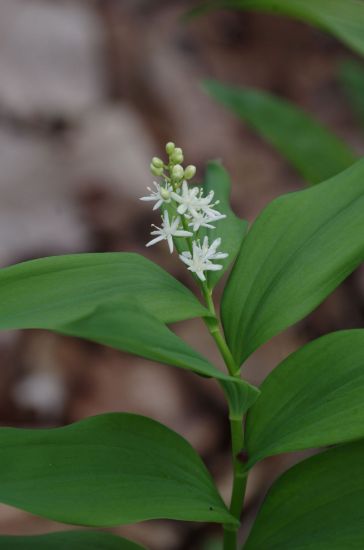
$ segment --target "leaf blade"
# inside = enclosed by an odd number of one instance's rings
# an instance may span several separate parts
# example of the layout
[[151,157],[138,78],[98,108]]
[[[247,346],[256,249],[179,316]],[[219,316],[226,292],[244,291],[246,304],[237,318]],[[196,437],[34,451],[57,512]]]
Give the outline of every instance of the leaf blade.
[[29,430],[6,428],[0,429],[0,501],[38,515],[66,523],[89,526],[102,527],[160,518],[194,521],[231,522],[232,518],[226,508],[207,470],[196,452],[182,437],[166,427],[148,418],[126,413],[112,413],[86,419],[66,427],[49,430]]
[[281,196],[268,205],[256,220],[244,241],[236,263],[225,288],[222,303],[222,318],[227,341],[237,362],[242,362],[261,345],[280,332],[304,317],[316,307],[364,260],[364,220],[362,214],[364,206],[364,158],[342,173],[318,185],[302,191]]
[[334,448],[307,459],[290,469],[273,484],[260,510],[243,550],[288,550],[294,548],[298,550],[318,550],[352,548],[361,549],[364,544],[363,512],[364,506],[364,477],[363,473],[364,441],[354,443]]
[[162,321],[167,323],[187,319],[195,316],[208,315],[207,311],[187,288],[158,266],[140,255],[132,253],[99,253],[95,254],[79,254],[51,257],[20,263],[0,270],[0,301],[2,305],[0,313],[0,329],[5,330],[20,328],[52,328],[82,316],[98,305],[125,297],[130,300],[131,295],[138,304]]
[[364,56],[364,38],[362,30],[364,25],[364,8],[361,1],[350,0],[237,0],[212,0],[204,3],[189,12],[190,17],[197,16],[213,9],[233,9],[259,11],[281,14],[296,18],[318,27],[332,34],[338,39],[358,53]]
[[217,161],[210,161],[206,168],[203,187],[205,196],[212,190],[214,193],[214,201],[218,200],[217,210],[226,216],[226,218],[216,222],[216,229],[203,229],[201,232],[201,238],[208,235],[210,243],[219,236],[222,242],[221,247],[221,251],[228,253],[228,257],[217,262],[224,267],[219,271],[208,271],[206,275],[209,284],[212,288],[217,284],[237,255],[248,226],[247,222],[238,218],[231,209],[230,202],[231,181],[229,175],[221,163]]
[[363,127],[364,125],[364,69],[363,64],[351,59],[345,61],[340,65],[339,72],[339,77],[353,109],[357,114]]
[[342,171],[353,163],[356,157],[346,144],[303,111],[289,102],[263,91],[229,86],[211,80],[204,83],[204,88],[212,97],[239,116],[281,153],[309,183],[314,184],[322,181]]
[[124,538],[118,537],[106,532],[86,531],[66,531],[64,532],[58,532],[41,535],[21,536],[0,536],[0,545],[9,550],[48,550],[52,547],[52,550],[63,550],[67,547],[67,550],[144,550],[142,546]]
[[232,378],[215,367],[206,359],[182,340],[164,324],[141,308],[136,307],[133,303],[125,302],[106,304],[97,307],[85,316],[65,325],[56,327],[56,331],[66,335],[83,338],[152,360],[196,372],[200,375],[228,381],[238,384],[246,384],[247,390],[253,387],[241,380]]
[[262,384],[260,398],[249,411],[246,427],[246,441],[249,457],[249,466],[266,457],[286,452],[343,443],[364,437],[364,405],[362,397],[364,389],[364,329],[337,332],[324,336],[304,346],[292,354],[273,370]]

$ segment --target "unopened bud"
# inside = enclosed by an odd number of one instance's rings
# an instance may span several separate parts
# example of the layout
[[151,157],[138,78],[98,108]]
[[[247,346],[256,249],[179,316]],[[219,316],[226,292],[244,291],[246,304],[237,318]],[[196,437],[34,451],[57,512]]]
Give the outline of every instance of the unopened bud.
[[165,147],[167,154],[170,155],[174,152],[175,148],[175,144],[172,142],[168,142]]
[[160,158],[156,157],[153,157],[152,161],[152,165],[156,167],[157,168],[162,168],[163,166],[163,162]]
[[181,148],[175,148],[173,153],[171,156],[171,161],[175,164],[180,164],[184,161],[183,152]]
[[189,165],[185,168],[184,172],[184,176],[187,180],[191,179],[195,176],[196,172],[196,167],[193,165]]
[[177,180],[179,181],[180,180],[184,177],[184,171],[183,167],[179,164],[177,164],[173,167],[172,172],[172,177]]
[[161,176],[163,173],[163,167],[158,168],[152,163],[151,162],[150,167],[151,173],[156,176]]
[[160,194],[162,198],[166,201],[167,201],[171,198],[171,194],[169,190],[167,188],[161,187],[160,190]]

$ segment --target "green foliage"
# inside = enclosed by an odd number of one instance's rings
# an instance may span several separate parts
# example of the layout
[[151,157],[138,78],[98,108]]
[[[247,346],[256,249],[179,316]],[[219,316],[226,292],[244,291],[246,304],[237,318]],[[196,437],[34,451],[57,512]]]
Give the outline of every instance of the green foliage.
[[218,380],[225,394],[229,407],[229,415],[230,419],[242,419],[244,415],[248,410],[256,401],[260,395],[260,391],[255,387],[238,378],[234,380],[240,380],[244,384],[231,380]]
[[203,3],[198,7],[189,12],[189,17],[196,16],[212,9],[234,9],[260,11],[286,15],[291,17],[296,18],[318,27],[332,34],[359,54],[364,55],[364,35],[363,31],[364,23],[364,6],[362,0],[211,0]]
[[318,183],[342,171],[353,163],[356,157],[346,144],[304,112],[287,101],[283,100],[263,91],[226,86],[215,81],[206,81],[203,86],[211,96],[227,107],[236,114],[270,143],[286,158],[309,183]]
[[326,550],[362,549],[364,545],[364,471],[363,466],[364,442],[361,441],[332,449],[303,461],[289,470],[273,484],[263,504],[244,549],[245,550]]
[[262,385],[260,398],[249,412],[246,429],[246,439],[250,465],[267,456],[280,453],[330,445],[350,441],[364,437],[364,330],[357,329],[329,334],[303,347],[291,355],[276,368],[267,378]]
[[259,393],[258,390],[243,380],[231,378],[215,367],[207,360],[178,337],[163,324],[143,310],[130,303],[124,302],[114,302],[113,304],[96,307],[93,312],[71,323],[55,328],[58,332],[72,336],[83,338],[156,361],[193,371],[201,375],[227,381],[240,387],[244,393],[254,396]]
[[[230,379],[167,328],[163,321],[170,322],[200,315],[210,315],[187,288],[152,262],[136,254],[115,253],[111,254],[86,254],[54,257],[26,262],[0,270],[0,328],[4,330],[19,328],[36,328],[49,329],[65,334],[90,340],[154,360],[196,372],[201,375],[223,379]],[[246,391],[256,393],[255,389],[242,381],[235,380]]]
[[[201,459],[187,441],[166,427],[150,419],[125,412],[98,416],[61,428],[46,430],[0,429],[0,501],[47,518],[71,524],[99,527],[156,519],[214,522],[224,524],[224,550],[236,550],[248,469],[259,460],[278,453],[340,443],[349,443],[304,461],[283,475],[271,488],[245,546],[249,550],[319,550],[363,547],[364,441],[352,443],[353,439],[364,438],[364,330],[343,331],[325,336],[294,352],[270,374],[260,390],[240,379],[238,366],[259,346],[312,311],[364,259],[364,158],[334,177],[307,190],[281,196],[266,207],[245,237],[247,223],[234,216],[229,203],[230,179],[219,162],[208,164],[203,192],[180,184],[185,176],[193,178],[196,167],[178,165],[184,154],[170,142],[166,148],[177,158],[167,169],[158,157],[152,158],[152,173],[168,169],[169,177],[143,200],[155,202],[160,209],[171,208],[171,225],[165,212],[165,225],[154,233],[173,250],[172,235],[179,235],[174,245],[193,252],[181,258],[195,275],[207,307],[202,306],[190,291],[156,265],[137,254],[90,254],[45,258],[0,270],[0,329],[41,328],[89,340],[218,379],[229,404],[234,479],[229,511]],[[313,184],[351,164],[354,156],[343,144],[295,108],[266,94],[229,88],[210,82],[208,91],[257,127]],[[138,545],[107,533],[79,531],[29,537],[0,537],[0,545],[9,548],[86,548],[142,550]],[[215,367],[168,328],[167,323],[201,316],[224,359],[229,376]],[[225,288],[222,303],[224,341],[210,290],[238,256]],[[220,211],[227,216],[215,230],[198,230],[199,223],[217,219]],[[211,272],[214,262],[222,260],[223,270]],[[223,252],[218,252],[216,238],[223,240]],[[215,212],[210,190],[220,204]],[[248,412],[244,444],[243,415]],[[300,151],[292,147],[294,133]]]
[[343,86],[354,110],[357,114],[362,125],[364,126],[364,68],[363,64],[351,59],[341,63],[339,75]]
[[92,531],[68,531],[63,532],[56,532],[43,535],[23,536],[0,536],[0,547],[9,550],[106,550],[143,550],[143,547],[124,538],[118,537],[107,533]]
[[234,357],[239,364],[262,344],[309,313],[318,305],[363,261],[364,253],[364,158],[342,173],[323,183],[305,190],[281,196],[268,205],[255,222],[244,241],[236,263],[224,291],[222,306],[222,317],[227,340]]
[[148,418],[126,413],[113,413],[90,418],[63,428],[47,430],[29,430],[6,428],[0,429],[0,501],[41,516],[66,523],[94,526],[109,526],[158,518],[214,522],[234,522],[217,491],[209,474],[198,455],[184,439],[166,427]]
[[168,323],[209,314],[190,291],[169,274],[152,262],[137,254],[129,253],[100,253],[98,254],[79,254],[45,258],[22,263],[0,270],[0,329],[5,330],[20,328],[53,328],[91,313],[97,306],[114,301],[131,300],[161,321]]
[[238,218],[231,209],[230,202],[231,181],[229,175],[220,162],[216,161],[210,161],[206,169],[203,188],[206,195],[211,191],[214,191],[214,200],[219,200],[218,209],[221,213],[226,215],[225,219],[219,221],[216,229],[201,229],[201,238],[206,235],[209,237],[209,242],[211,242],[219,236],[223,243],[224,252],[229,254],[227,258],[219,261],[223,268],[221,271],[211,271],[207,273],[207,279],[210,287],[215,286],[231,263],[233,262],[238,252],[247,229],[247,222]]

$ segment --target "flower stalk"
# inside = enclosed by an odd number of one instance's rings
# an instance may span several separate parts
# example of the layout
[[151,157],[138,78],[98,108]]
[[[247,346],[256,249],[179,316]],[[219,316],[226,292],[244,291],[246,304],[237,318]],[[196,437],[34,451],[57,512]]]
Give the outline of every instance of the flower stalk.
[[[157,157],[152,158],[151,169],[152,174],[162,178],[162,183],[154,182],[154,189],[148,188],[150,194],[140,200],[155,202],[153,210],[161,209],[162,227],[155,226],[151,234],[154,238],[145,245],[150,246],[166,240],[171,254],[175,246],[181,248],[181,237],[185,250],[179,250],[179,258],[195,276],[200,287],[207,307],[211,315],[203,319],[219,350],[230,376],[240,377],[240,371],[225,340],[215,308],[211,289],[208,284],[206,272],[221,270],[223,265],[215,262],[227,258],[227,253],[218,251],[222,239],[218,237],[210,243],[208,236],[200,237],[200,228],[216,229],[213,223],[227,217],[216,209],[220,201],[214,201],[214,192],[210,191],[205,197],[201,187],[188,185],[188,181],[195,176],[196,169],[192,164],[183,169],[182,163],[184,159],[183,150],[170,141],[165,147],[169,158],[166,164]],[[232,449],[233,477],[230,512],[239,522],[243,507],[247,474],[242,460],[244,443],[243,419],[230,414],[230,422]],[[228,524],[224,526],[223,546],[224,550],[237,550],[238,527],[234,524]]]

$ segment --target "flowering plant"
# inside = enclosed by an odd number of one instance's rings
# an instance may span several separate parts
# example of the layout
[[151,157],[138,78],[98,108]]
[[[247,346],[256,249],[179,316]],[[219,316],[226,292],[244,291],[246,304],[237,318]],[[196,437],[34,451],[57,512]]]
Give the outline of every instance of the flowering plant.
[[[194,165],[183,168],[183,150],[168,142],[167,147],[168,162],[153,158],[150,170],[159,180],[142,200],[154,203],[153,210],[161,209],[161,226],[155,226],[147,247],[166,240],[170,253],[175,250],[194,278],[203,302],[164,270],[140,255],[125,253],[73,255],[45,258],[11,266],[0,271],[0,329],[41,328],[91,340],[217,380],[226,397],[231,430],[233,479],[230,503],[225,504],[212,478],[196,451],[181,436],[154,420],[130,413],[112,413],[92,417],[61,428],[45,430],[0,429],[0,501],[48,518],[74,525],[105,527],[159,518],[222,524],[224,550],[236,550],[239,545],[239,530],[244,514],[244,497],[248,476],[255,463],[279,453],[334,446],[298,463],[272,485],[244,546],[245,550],[360,548],[364,546],[363,510],[364,500],[364,375],[364,329],[345,330],[325,335],[294,352],[273,370],[258,390],[241,376],[244,361],[263,344],[310,313],[364,260],[364,159],[332,178],[309,189],[284,195],[271,202],[247,231],[247,222],[236,217],[229,205],[230,184],[228,175],[219,162],[209,163],[203,186],[190,183],[196,172]],[[70,531],[30,537],[0,537],[3,548],[84,548],[136,550],[142,546],[102,531]],[[225,373],[171,332],[167,324],[201,316],[226,365]],[[223,291],[220,322],[214,298],[214,287],[233,263]]]

